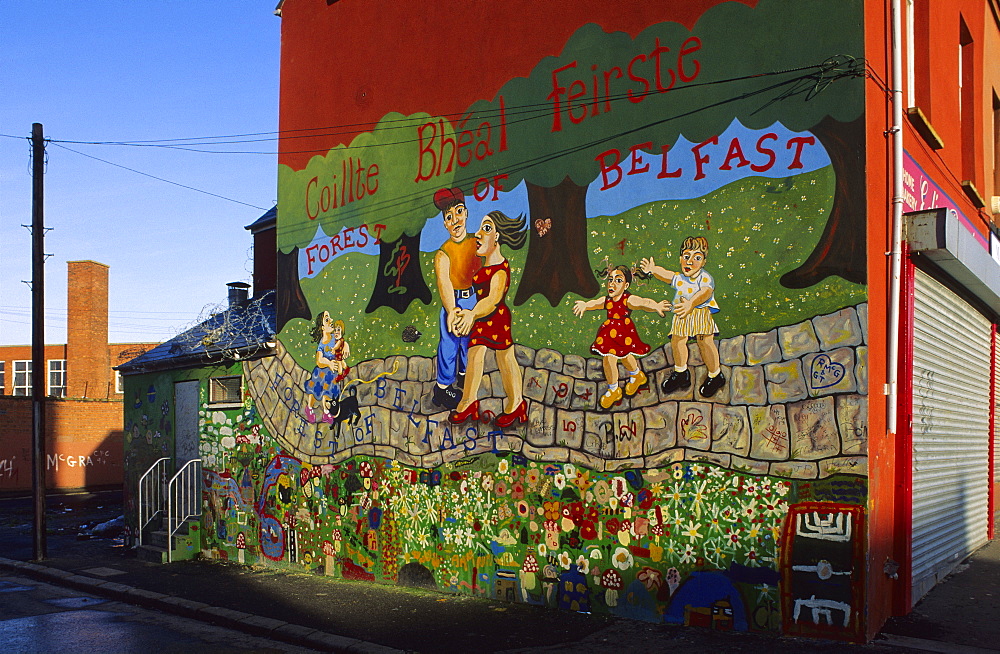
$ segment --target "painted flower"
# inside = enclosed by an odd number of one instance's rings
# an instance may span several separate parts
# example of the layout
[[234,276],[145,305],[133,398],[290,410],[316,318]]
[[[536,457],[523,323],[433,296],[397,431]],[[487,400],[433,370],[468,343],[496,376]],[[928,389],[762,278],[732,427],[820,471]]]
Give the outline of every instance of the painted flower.
[[622,530],[622,523],[616,518],[610,518],[605,524],[606,529],[610,534],[614,535],[618,533]]
[[695,561],[695,556],[694,549],[690,543],[685,545],[684,549],[681,553],[680,557],[680,561],[687,564]]
[[636,578],[643,583],[647,590],[652,592],[654,590],[659,588],[663,584],[662,573],[658,569],[646,566],[641,569]]
[[612,495],[610,485],[604,480],[599,480],[593,485],[592,492],[595,500],[598,504],[607,505]]
[[566,476],[562,473],[558,473],[554,475],[554,485],[560,490],[564,489],[566,484]]
[[524,518],[528,517],[530,513],[530,509],[526,501],[521,500],[516,503],[517,513],[519,517]]
[[530,468],[527,472],[526,478],[528,483],[529,487],[533,489],[537,486],[541,478],[540,471],[536,468]]
[[544,543],[539,543],[537,546],[537,550],[539,557],[543,558],[543,559],[547,556],[548,552],[548,546]]
[[585,575],[589,573],[590,567],[590,561],[585,555],[581,554],[576,558],[575,563],[580,572]]
[[564,569],[568,570],[573,563],[572,559],[568,552],[564,551],[559,553],[558,558],[559,565]]
[[627,570],[631,568],[634,562],[633,557],[628,548],[624,547],[617,547],[612,557],[612,562],[615,567],[621,570]]
[[498,481],[495,486],[494,491],[497,496],[507,496],[508,487],[504,482]]
[[568,480],[572,480],[576,478],[577,471],[574,465],[571,464],[567,464],[563,467],[565,476]]
[[557,501],[545,501],[543,504],[543,510],[545,519],[554,521],[559,519],[561,515],[561,504]]
[[509,462],[505,459],[501,459],[498,464],[498,471],[500,474],[504,474],[508,473],[509,469]]
[[693,521],[689,521],[687,526],[683,530],[681,535],[688,537],[689,541],[693,542],[703,536],[699,531],[702,525],[701,524],[697,524]]
[[598,538],[598,535],[595,523],[593,521],[585,520],[580,523],[580,537],[586,540],[594,540]]

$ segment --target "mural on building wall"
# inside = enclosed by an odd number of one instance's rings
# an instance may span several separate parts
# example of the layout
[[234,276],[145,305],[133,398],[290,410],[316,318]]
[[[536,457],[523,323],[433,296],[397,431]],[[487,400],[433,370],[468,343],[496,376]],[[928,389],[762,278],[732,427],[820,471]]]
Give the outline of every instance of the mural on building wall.
[[[708,10],[691,31],[674,22],[656,24],[634,37],[585,24],[527,77],[511,78],[491,99],[456,108],[455,116],[387,114],[371,131],[279,175],[279,336],[276,356],[243,364],[246,396],[242,410],[203,411],[201,448],[206,472],[202,543],[213,558],[302,567],[352,579],[418,585],[518,602],[722,629],[787,630],[835,616],[847,637],[855,632],[859,595],[843,598],[841,573],[862,567],[857,540],[829,552],[809,546],[807,527],[788,529],[790,516],[848,516],[855,540],[863,531],[867,465],[867,374],[862,87],[860,3],[785,3],[763,0],[753,9],[730,2]],[[816,598],[798,581],[812,565]],[[133,444],[149,430],[136,413]],[[789,27],[813,37],[788,42]],[[745,39],[733,39],[732,24],[742,25]]]

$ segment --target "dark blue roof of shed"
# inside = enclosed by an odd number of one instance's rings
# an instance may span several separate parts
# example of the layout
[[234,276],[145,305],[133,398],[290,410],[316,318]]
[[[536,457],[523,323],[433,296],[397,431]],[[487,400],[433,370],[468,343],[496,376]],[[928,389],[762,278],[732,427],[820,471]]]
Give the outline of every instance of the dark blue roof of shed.
[[265,353],[276,332],[275,290],[269,290],[262,295],[226,309],[212,316],[203,322],[116,368],[124,375],[164,370],[186,368],[246,358]]

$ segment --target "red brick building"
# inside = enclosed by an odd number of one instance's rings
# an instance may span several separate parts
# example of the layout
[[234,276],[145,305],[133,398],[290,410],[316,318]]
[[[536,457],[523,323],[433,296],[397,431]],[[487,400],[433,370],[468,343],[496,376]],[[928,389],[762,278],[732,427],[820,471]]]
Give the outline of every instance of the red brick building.
[[[122,386],[112,368],[148,350],[156,343],[108,343],[108,266],[92,261],[70,261],[68,265],[68,291],[67,343],[45,346],[46,421],[47,487],[63,489],[119,485],[122,479]],[[0,493],[26,490],[31,488],[32,345],[0,346]]]

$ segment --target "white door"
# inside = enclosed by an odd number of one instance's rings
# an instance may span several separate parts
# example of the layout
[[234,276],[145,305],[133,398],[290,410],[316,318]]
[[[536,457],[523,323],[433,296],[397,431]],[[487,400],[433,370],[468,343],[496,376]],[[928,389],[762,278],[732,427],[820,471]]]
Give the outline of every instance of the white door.
[[195,380],[174,383],[175,435],[175,466],[178,471],[187,462],[199,458],[199,381]]
[[987,542],[988,510],[990,418],[992,329],[990,321],[956,294],[925,272],[917,269],[915,273],[913,365],[911,598],[914,604],[968,555]]

